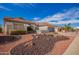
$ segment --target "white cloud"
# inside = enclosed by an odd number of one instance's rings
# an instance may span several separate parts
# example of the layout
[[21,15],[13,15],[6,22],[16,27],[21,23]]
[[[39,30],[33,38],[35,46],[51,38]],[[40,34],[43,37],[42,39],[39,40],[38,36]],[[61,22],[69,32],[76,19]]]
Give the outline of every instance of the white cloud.
[[75,29],[79,29],[79,27],[75,27]]
[[0,6],[0,10],[5,10],[9,11],[12,10],[8,8],[1,5]]
[[34,19],[33,17],[33,21],[39,21],[41,19],[39,17],[35,17]]
[[72,8],[68,10],[63,14],[65,14],[65,18],[70,18],[71,19],[75,18],[79,18],[79,8]]
[[54,20],[58,21],[63,19],[64,15],[65,14],[59,13],[51,16],[48,16],[40,20],[39,22],[46,22],[44,21],[48,22],[52,22],[50,21]]
[[[46,18],[40,19],[41,20],[37,22],[48,22],[52,24],[64,24],[75,23],[79,23],[79,20],[76,19],[79,18],[79,8],[72,8],[64,12],[53,14],[55,15],[44,17]],[[57,22],[54,22],[55,21]]]
[[67,21],[62,21],[54,22],[50,22],[48,23],[55,24],[67,24],[72,23],[70,24],[79,23],[79,20],[65,20]]
[[13,5],[14,5],[25,8],[26,7],[30,8],[34,8],[35,6],[35,4],[29,3],[25,4],[27,3],[13,3]]

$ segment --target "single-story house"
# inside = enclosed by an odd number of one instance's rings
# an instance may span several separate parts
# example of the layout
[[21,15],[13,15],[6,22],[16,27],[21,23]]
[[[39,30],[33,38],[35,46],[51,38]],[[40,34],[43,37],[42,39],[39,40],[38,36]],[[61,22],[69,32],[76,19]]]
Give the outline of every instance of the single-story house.
[[52,25],[47,22],[38,22],[36,23],[38,30],[37,28],[37,32],[54,32],[55,30],[55,26]]
[[33,29],[34,30],[37,32],[57,32],[61,30],[61,27],[56,26],[52,25],[47,22],[34,22],[26,20],[22,18],[13,18],[5,17],[4,20],[4,33],[6,34],[10,34],[12,30],[13,31],[19,30],[23,30],[27,31],[27,30],[30,25]]
[[33,26],[33,29],[35,29],[35,23],[31,21],[25,20],[22,18],[13,18],[5,17],[4,20],[4,30],[5,34],[10,34],[11,31],[20,30],[26,30],[27,32],[27,28],[30,26]]

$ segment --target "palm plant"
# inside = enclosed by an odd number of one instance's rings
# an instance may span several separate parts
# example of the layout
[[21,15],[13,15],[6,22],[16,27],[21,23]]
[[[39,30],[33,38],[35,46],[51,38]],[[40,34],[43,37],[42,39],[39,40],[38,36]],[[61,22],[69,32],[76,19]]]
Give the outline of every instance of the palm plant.
[[70,23],[65,25],[64,26],[64,30],[69,31],[73,31],[74,30],[73,26],[72,28]]

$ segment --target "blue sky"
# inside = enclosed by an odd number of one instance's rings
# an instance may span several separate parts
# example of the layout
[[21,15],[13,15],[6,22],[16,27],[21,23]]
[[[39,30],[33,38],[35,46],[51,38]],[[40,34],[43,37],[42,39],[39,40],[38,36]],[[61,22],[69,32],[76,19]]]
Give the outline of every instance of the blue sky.
[[3,3],[5,4],[1,3],[3,4],[0,3],[0,24],[3,24],[3,18],[7,16],[8,17],[13,17],[11,18],[15,17],[13,18],[19,17],[23,17],[24,19],[38,22],[48,22],[55,25],[62,26],[66,24],[71,23],[72,26],[75,27],[79,27],[79,4],[77,3],[62,3],[64,4],[60,3]]

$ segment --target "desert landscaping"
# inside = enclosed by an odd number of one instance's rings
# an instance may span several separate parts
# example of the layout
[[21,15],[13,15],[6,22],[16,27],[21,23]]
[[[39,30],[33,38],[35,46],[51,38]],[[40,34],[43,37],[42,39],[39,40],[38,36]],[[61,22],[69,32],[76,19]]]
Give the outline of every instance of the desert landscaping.
[[[44,33],[38,34],[34,34],[20,35],[21,36],[17,35],[15,35],[9,36],[11,37],[12,37],[12,41],[11,42],[11,38],[10,39],[8,35],[7,37],[3,37],[5,38],[3,39],[8,38],[8,39],[4,44],[4,40],[2,43],[0,43],[0,54],[3,55],[7,55],[5,54],[11,55],[9,54],[14,55],[61,55],[66,51],[69,46],[74,40],[77,35],[76,32],[69,32],[65,33],[59,32],[61,33],[55,33],[49,32],[51,33]],[[14,40],[13,41],[14,38],[18,38]],[[0,39],[2,37],[1,35]]]
[[79,31],[78,29],[74,29],[71,25],[72,24],[67,24],[63,26],[64,27],[52,25],[47,22],[37,22],[27,21],[22,18],[11,18],[5,17],[4,20],[4,26],[3,28],[0,24],[0,55],[61,55],[69,53],[71,44],[71,43],[75,42],[73,41],[77,39],[75,38],[78,37]]

